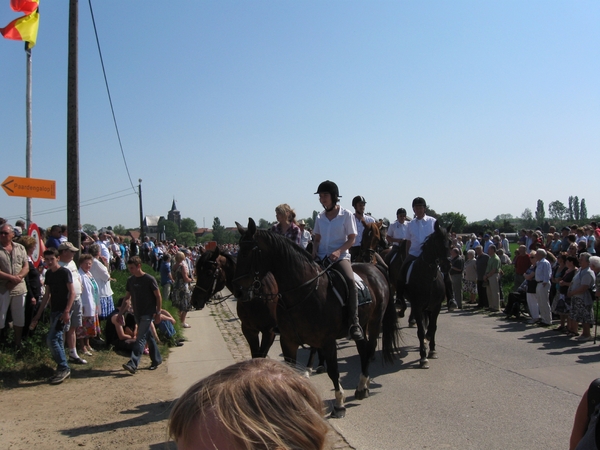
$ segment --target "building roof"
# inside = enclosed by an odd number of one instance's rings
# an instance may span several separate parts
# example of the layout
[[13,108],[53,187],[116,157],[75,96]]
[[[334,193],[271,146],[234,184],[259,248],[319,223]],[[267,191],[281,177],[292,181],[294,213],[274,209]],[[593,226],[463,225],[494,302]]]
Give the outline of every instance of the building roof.
[[170,211],[178,211],[176,205],[176,201],[173,199],[172,207]]

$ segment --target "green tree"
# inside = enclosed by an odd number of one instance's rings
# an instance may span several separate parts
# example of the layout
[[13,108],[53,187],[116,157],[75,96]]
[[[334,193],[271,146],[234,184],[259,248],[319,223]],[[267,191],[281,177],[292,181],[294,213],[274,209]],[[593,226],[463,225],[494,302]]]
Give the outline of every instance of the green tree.
[[126,234],[127,233],[127,229],[121,224],[114,226],[113,228],[113,232],[117,235],[122,236]]
[[569,196],[568,201],[568,220],[573,220],[574,218],[573,196]]
[[454,212],[447,212],[440,215],[438,219],[446,226],[452,225],[452,231],[458,233],[462,233],[464,228],[467,224],[466,216],[460,213]]
[[580,208],[580,216],[581,220],[587,220],[587,216],[588,214],[586,205],[585,200],[584,198],[581,199]]
[[212,231],[213,236],[213,240],[217,242],[218,245],[226,243],[225,240],[226,237],[225,232],[225,227],[221,225],[220,219],[218,217],[214,217]]
[[258,222],[257,227],[261,229],[269,229],[272,227],[273,223],[269,222],[265,219],[261,218]]
[[203,243],[203,244],[207,242],[215,240],[214,239],[214,237],[212,233],[205,233],[199,240],[199,242]]
[[515,218],[511,215],[513,214],[500,214],[494,218],[494,222],[499,223],[506,221],[510,221],[514,219]]
[[196,244],[196,237],[194,233],[186,232],[184,232],[186,231],[178,233],[176,238],[178,243],[178,244],[182,244],[185,246],[192,246]]
[[576,221],[580,220],[580,207],[579,200],[578,196],[574,196],[573,199],[573,212],[574,218]]
[[158,223],[158,232],[161,233],[164,231],[167,240],[171,240],[176,239],[176,237],[179,232],[177,225],[175,223],[165,219],[166,218],[161,218]]
[[541,224],[544,222],[545,216],[544,202],[540,199],[538,199],[537,204],[537,206],[535,214],[535,219],[537,223],[537,224]]
[[195,221],[193,219],[189,218],[185,218],[181,220],[180,231],[182,232],[186,232],[194,234],[197,230],[197,225]]
[[525,226],[530,227],[534,225],[535,224],[535,220],[532,212],[529,208],[525,208],[525,209],[521,215],[521,218]]
[[556,220],[565,220],[568,216],[568,212],[567,207],[563,203],[558,200],[555,200],[549,204],[549,214],[551,219]]
[[306,225],[308,227],[312,229],[314,229],[314,226],[316,218],[318,214],[318,211],[314,210],[311,216],[311,217],[305,219]]
[[97,232],[97,227],[91,224],[84,224],[82,227],[82,229],[85,233],[90,235],[96,232]]

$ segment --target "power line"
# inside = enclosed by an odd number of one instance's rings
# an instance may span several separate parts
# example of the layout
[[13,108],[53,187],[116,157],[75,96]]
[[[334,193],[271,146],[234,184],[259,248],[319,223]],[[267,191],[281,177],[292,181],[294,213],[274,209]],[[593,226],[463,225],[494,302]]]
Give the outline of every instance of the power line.
[[91,0],[88,0],[90,11],[92,21],[96,40],[103,74],[108,97],[111,111],[119,144],[120,149],[127,174],[132,188],[135,194],[137,192],[132,182],[131,178],[123,148],[118,126],[114,110],[106,73],[101,49],[92,6]]

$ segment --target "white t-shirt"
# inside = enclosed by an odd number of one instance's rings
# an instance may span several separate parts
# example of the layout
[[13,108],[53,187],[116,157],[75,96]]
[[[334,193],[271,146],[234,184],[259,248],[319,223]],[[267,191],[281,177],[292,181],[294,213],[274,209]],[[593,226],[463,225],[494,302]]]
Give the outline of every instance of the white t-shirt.
[[[390,227],[388,230],[387,235],[395,239],[407,239],[408,231],[408,227],[409,221],[405,221],[404,223],[400,223],[397,219]],[[393,245],[397,246],[401,244],[397,242],[393,242]]]
[[436,220],[435,218],[425,215],[422,219],[414,219],[409,222],[408,227],[407,240],[410,240],[411,244],[409,254],[418,257],[422,251],[422,246],[426,238],[433,233]]
[[[317,256],[322,259],[329,255],[334,251],[341,247],[347,240],[348,235],[357,234],[356,224],[353,215],[350,211],[340,207],[338,214],[331,222],[326,216],[326,211],[323,211],[317,215],[315,222],[314,235],[320,235],[321,239],[318,247]],[[350,259],[350,255],[347,250],[341,254],[339,259]]]
[[82,281],[77,267],[74,261],[70,261],[69,263],[64,263],[66,262],[59,261],[59,265],[68,269],[69,269],[72,275],[74,292],[75,292],[75,299],[80,298],[82,291]]
[[[354,215],[353,215],[355,222],[357,231],[357,235],[354,242],[353,247],[361,246],[363,231],[364,233],[364,227],[361,220],[360,220]],[[375,219],[372,217],[368,215],[363,215],[363,220],[367,223],[375,223]]]

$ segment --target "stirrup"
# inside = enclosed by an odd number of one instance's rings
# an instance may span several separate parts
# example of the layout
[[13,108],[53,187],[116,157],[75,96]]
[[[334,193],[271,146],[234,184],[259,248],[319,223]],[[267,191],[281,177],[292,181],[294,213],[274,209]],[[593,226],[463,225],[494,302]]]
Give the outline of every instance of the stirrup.
[[349,329],[349,335],[351,339],[355,341],[359,341],[364,339],[364,335],[362,329],[360,325],[354,324],[352,324]]

